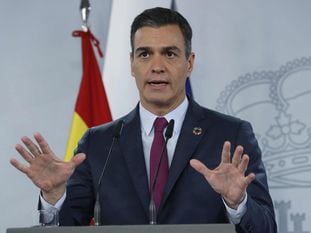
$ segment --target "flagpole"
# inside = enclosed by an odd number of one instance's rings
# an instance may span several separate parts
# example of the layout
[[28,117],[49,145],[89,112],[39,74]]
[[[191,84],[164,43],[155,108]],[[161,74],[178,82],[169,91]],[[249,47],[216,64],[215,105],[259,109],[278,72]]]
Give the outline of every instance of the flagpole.
[[89,27],[88,19],[91,11],[91,6],[89,0],[81,0],[80,5],[80,9],[82,21],[82,30],[86,32],[88,31]]

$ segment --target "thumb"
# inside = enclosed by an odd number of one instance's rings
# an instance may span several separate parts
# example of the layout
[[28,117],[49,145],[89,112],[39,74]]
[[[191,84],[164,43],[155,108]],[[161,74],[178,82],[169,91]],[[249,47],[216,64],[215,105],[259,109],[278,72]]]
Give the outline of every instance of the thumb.
[[245,177],[245,181],[248,186],[256,177],[257,176],[253,173],[251,173]]
[[80,154],[76,154],[75,157],[74,155],[71,161],[72,162],[73,162],[75,167],[79,166],[85,159],[86,157],[87,156],[83,153],[78,153]]
[[203,176],[208,177],[210,173],[210,171],[203,163],[196,159],[191,159],[190,161],[190,165],[198,172],[202,174]]

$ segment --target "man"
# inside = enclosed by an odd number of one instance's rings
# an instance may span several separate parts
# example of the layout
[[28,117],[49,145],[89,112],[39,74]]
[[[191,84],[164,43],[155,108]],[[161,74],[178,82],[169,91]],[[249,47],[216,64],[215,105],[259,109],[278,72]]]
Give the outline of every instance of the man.
[[[18,144],[15,148],[30,165],[24,165],[13,159],[11,163],[18,169],[23,172],[42,190],[41,208],[60,208],[60,225],[88,225],[93,215],[94,204],[98,192],[101,209],[101,221],[105,224],[148,224],[150,198],[155,198],[158,224],[220,223],[231,222],[235,224],[237,232],[276,232],[276,227],[272,201],[269,194],[265,171],[262,163],[260,150],[249,123],[244,121],[209,110],[200,106],[194,101],[185,96],[185,83],[193,68],[195,56],[191,49],[192,30],[185,18],[178,13],[164,8],[155,8],[146,10],[135,18],[131,28],[131,68],[140,96],[140,102],[132,112],[116,121],[88,130],[80,142],[71,161],[67,163],[56,157],[42,136],[38,132],[34,135],[39,147],[27,137],[23,137],[22,141],[29,150]],[[157,133],[158,121],[165,128],[171,119],[175,120],[173,135],[163,152],[164,158],[159,166],[159,158],[154,159],[154,154],[161,154],[161,150],[153,154],[155,137],[163,138],[163,132]],[[119,140],[115,145],[100,186],[98,182],[108,154],[115,128],[120,120],[125,123]],[[165,172],[165,166],[169,166],[168,175],[159,174],[159,183],[164,183],[163,187],[156,183],[152,189],[155,174],[154,162]]]

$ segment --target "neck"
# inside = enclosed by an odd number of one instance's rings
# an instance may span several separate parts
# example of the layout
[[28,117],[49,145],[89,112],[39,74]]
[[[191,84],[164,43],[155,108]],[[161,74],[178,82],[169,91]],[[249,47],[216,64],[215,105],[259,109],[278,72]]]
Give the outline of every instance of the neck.
[[170,112],[177,108],[184,100],[187,97],[185,96],[180,100],[175,102],[174,104],[168,105],[163,104],[159,103],[160,104],[154,103],[150,104],[146,103],[143,101],[141,101],[142,106],[147,110],[157,116],[162,116],[166,115]]

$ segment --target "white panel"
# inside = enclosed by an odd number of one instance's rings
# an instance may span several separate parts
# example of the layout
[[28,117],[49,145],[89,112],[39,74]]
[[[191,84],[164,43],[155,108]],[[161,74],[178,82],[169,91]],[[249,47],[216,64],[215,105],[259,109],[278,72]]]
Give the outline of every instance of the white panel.
[[138,101],[139,97],[134,78],[131,77],[130,64],[130,27],[134,17],[140,13],[145,9],[157,6],[169,7],[171,1],[165,0],[150,1],[138,0],[129,1],[113,0],[112,11],[110,22],[110,25],[107,43],[107,48],[103,73],[103,77],[113,118],[113,120],[125,114],[135,107]]

